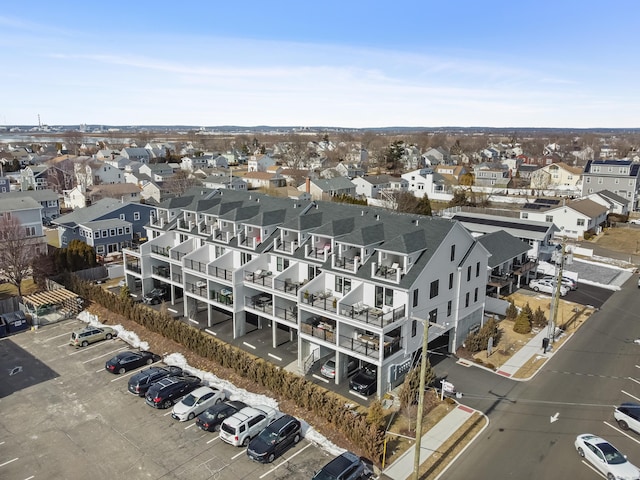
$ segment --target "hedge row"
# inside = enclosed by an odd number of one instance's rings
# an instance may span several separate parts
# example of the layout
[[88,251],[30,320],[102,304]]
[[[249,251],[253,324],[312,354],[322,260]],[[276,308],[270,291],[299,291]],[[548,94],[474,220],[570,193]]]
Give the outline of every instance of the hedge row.
[[344,399],[332,394],[322,387],[255,356],[204,333],[198,329],[174,319],[167,313],[154,310],[144,305],[134,302],[130,297],[124,299],[104,289],[100,286],[89,283],[72,274],[65,274],[60,282],[75,293],[131,320],[150,330],[176,342],[193,352],[222,366],[232,369],[238,374],[270,390],[273,394],[294,402],[298,406],[311,411],[333,425],[368,456],[374,462],[379,463],[382,457],[384,438],[384,430],[368,421],[366,416],[358,414],[346,407]]

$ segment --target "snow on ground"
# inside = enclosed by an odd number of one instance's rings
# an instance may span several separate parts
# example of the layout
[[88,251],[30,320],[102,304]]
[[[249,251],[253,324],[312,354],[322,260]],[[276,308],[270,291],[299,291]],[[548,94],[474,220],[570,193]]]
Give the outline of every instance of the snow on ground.
[[[205,384],[224,390],[228,399],[241,401],[251,406],[266,405],[278,410],[278,402],[274,399],[265,395],[255,394],[237,387],[229,381],[222,379],[211,373],[190,366],[184,356],[179,353],[173,353],[164,357],[163,362],[171,366],[177,366],[202,379]],[[299,419],[301,423],[303,436],[307,439],[332,455],[341,455],[345,450],[332,443],[302,419]],[[125,330],[122,325],[109,326],[118,332],[118,337],[133,347],[142,350],[149,350],[148,342],[141,341],[136,333]],[[93,326],[103,326],[97,316],[83,310],[76,318]]]

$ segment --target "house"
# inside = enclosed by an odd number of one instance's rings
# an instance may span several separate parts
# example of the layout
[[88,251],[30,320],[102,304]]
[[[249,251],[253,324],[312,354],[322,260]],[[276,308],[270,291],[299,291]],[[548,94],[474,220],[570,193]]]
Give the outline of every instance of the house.
[[299,191],[310,193],[313,199],[327,199],[331,197],[344,195],[349,196],[355,196],[356,187],[352,181],[345,177],[340,176],[335,178],[327,179],[307,179],[306,183],[302,184],[298,188]]
[[249,171],[244,175],[243,180],[247,184],[249,189],[268,188],[274,188],[286,186],[286,179],[278,173],[272,173],[264,171]]
[[356,195],[368,198],[378,198],[381,191],[390,189],[391,186],[390,177],[386,175],[380,175],[374,176],[368,175],[370,176],[357,177],[351,180],[356,188]]
[[555,224],[558,229],[557,235],[573,239],[580,239],[584,238],[584,233],[588,231],[594,234],[600,233],[603,226],[606,222],[609,211],[608,207],[589,199],[582,199],[573,201],[554,204],[534,202],[533,206],[539,206],[542,208],[524,208],[521,212],[521,218],[537,221],[551,222]]
[[367,173],[362,163],[349,163],[339,162],[335,169],[341,176],[351,179],[355,178],[359,176],[363,176]]
[[37,190],[17,191],[4,193],[0,193],[0,202],[6,199],[15,198],[31,198],[40,204],[41,208],[41,215],[45,222],[48,220],[54,219],[60,216],[60,207],[58,194],[52,190],[46,189],[41,190]]
[[468,174],[467,168],[463,165],[450,165],[440,164],[433,167],[433,171],[438,174],[442,176],[451,185],[456,185],[459,183],[461,176]]
[[119,184],[110,184],[93,186],[86,190],[85,194],[86,204],[88,206],[104,198],[112,198],[124,202],[140,202],[141,198],[141,188],[137,185],[130,183],[121,183]]
[[425,194],[428,196],[434,193],[441,193],[447,191],[447,185],[445,179],[431,168],[422,168],[401,175],[401,178],[405,180],[408,184],[407,191],[411,192],[415,197],[422,198]]
[[248,172],[266,172],[268,167],[272,166],[276,164],[276,162],[274,158],[267,154],[259,154],[250,156],[247,163]]
[[143,293],[159,285],[167,287],[171,303],[205,332],[215,323],[227,326],[216,331],[218,342],[238,342],[250,331],[268,338],[268,349],[276,347],[297,353],[295,368],[302,374],[335,355],[337,373],[333,381],[339,385],[348,382],[346,366],[352,359],[377,369],[376,397],[399,385],[422,346],[426,320],[434,327],[428,329],[428,345],[454,352],[474,325],[483,323],[489,252],[458,221],[398,213],[366,206],[295,200],[248,192],[199,189],[194,193],[159,204],[155,220],[148,226],[148,241],[137,248],[124,248],[126,281],[141,280]]
[[608,213],[612,214],[629,215],[629,201],[626,199],[607,190],[604,190],[599,192],[588,195],[585,197],[608,208]]
[[94,185],[124,183],[124,176],[121,170],[107,163],[94,160],[91,160],[85,163],[74,163],[74,169],[78,185],[83,185],[87,187]]
[[474,167],[475,185],[480,186],[502,188],[506,188],[510,180],[508,168],[500,164],[496,164],[482,163]]
[[562,162],[543,166],[531,174],[531,181],[530,186],[534,189],[555,189],[559,188],[568,189],[575,189],[579,187],[582,172],[581,168],[570,166]]
[[94,247],[98,255],[107,255],[121,251],[123,246],[129,244],[134,240],[146,236],[145,224],[148,225],[155,210],[152,206],[131,202],[123,202],[110,198],[103,198],[92,205],[61,216],[52,222],[58,229],[59,244],[61,248],[67,247],[72,240],[78,239]]
[[582,176],[582,189],[581,196],[585,197],[591,194],[606,190],[610,191],[619,196],[625,198],[629,201],[631,211],[635,211],[639,209],[638,200],[638,193],[640,189],[640,184],[639,180],[640,172],[640,163],[633,162],[629,160],[609,160],[596,160],[588,161],[584,169]]
[[166,163],[158,163],[144,164],[139,167],[138,173],[146,175],[153,181],[165,181],[169,177],[174,174],[173,168],[169,164],[165,162]]
[[[44,232],[42,214],[42,206],[39,202],[27,195],[15,195],[11,193],[0,194],[0,222],[12,222],[15,220],[22,230],[20,233],[24,236],[24,242],[32,247],[32,253],[38,254],[47,252],[47,239]],[[8,223],[8,229],[12,228],[11,223]]]
[[157,182],[149,180],[141,182],[141,198],[145,200],[148,204],[150,202],[159,203],[162,201],[174,196],[174,193],[167,187],[165,182]]
[[450,165],[451,163],[450,153],[445,149],[441,147],[435,148],[430,148],[421,155],[424,160],[426,165],[433,167],[437,165]]
[[31,190],[40,190],[48,188],[47,175],[47,170],[50,168],[46,165],[32,165],[20,170],[20,187],[22,191]]
[[120,156],[126,159],[142,163],[143,164],[147,164],[150,162],[151,156],[150,152],[144,148],[123,148],[120,152]]
[[[214,175],[210,175],[203,180],[203,186],[207,188],[216,189],[247,190],[247,185],[246,181],[239,177],[235,177],[227,175],[223,176]],[[255,173],[261,173],[260,171]]]

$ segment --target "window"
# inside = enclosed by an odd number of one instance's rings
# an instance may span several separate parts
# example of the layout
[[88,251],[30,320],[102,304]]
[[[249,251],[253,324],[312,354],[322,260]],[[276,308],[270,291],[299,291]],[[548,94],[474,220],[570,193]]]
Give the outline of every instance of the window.
[[470,301],[470,294],[468,291],[465,296],[465,307],[469,307]]
[[449,278],[449,288],[450,290],[453,289],[453,285],[454,275],[453,273],[450,273]]
[[480,262],[477,262],[476,267],[476,277],[479,277],[480,275]]
[[451,245],[451,253],[450,257],[451,261],[454,261],[455,259],[455,245]]
[[393,306],[393,289],[389,288],[385,288],[385,305],[388,306]]
[[474,291],[474,302],[477,302],[478,300],[478,288],[476,287]]
[[618,178],[615,179],[615,184],[619,184],[620,183],[620,179]]
[[450,299],[447,304],[447,317],[450,317],[452,313],[452,302]]
[[598,184],[603,184],[603,178],[598,178]]
[[131,227],[127,226],[126,228],[125,226],[125,232],[126,234],[130,234],[131,232]]
[[428,321],[431,323],[436,323],[437,321],[437,309],[433,309],[435,310],[430,311]]
[[417,320],[413,319],[415,320],[412,320],[411,329],[411,337],[415,337],[417,334]]
[[591,178],[590,177],[586,177],[586,183],[592,183],[590,182]]
[[415,307],[418,305],[419,301],[419,289],[415,289],[413,292],[413,307]]
[[245,252],[241,252],[240,259],[241,265],[243,265],[247,263],[247,262],[251,260],[251,255]]
[[118,235],[120,235],[120,236],[124,234],[124,229],[121,227],[119,227],[118,230]]
[[577,219],[577,226],[584,226],[585,224],[585,220],[583,219]]
[[289,267],[289,260],[285,258],[281,257],[276,257],[276,268],[278,272],[280,272]]
[[101,238],[100,235],[100,231],[96,231],[95,234],[95,238],[97,239]]
[[31,226],[27,226],[29,227],[25,227],[25,233],[27,237],[35,236],[36,235],[36,231],[35,227]]
[[467,269],[467,281],[470,281],[471,279],[472,266],[471,268],[470,264]]
[[384,304],[384,306],[393,306],[393,289],[389,288],[385,288],[380,286],[375,286],[375,308],[382,308]]
[[125,220],[125,214],[120,214],[119,216],[120,220]]
[[553,216],[549,215],[546,215],[545,217],[545,221],[551,223],[553,222]]
[[522,213],[521,214],[521,218],[524,219],[528,219],[528,213],[524,212]]
[[[431,282],[430,287],[430,300],[438,295],[439,287],[439,280],[434,280],[436,281]],[[415,295],[414,298],[415,300]]]
[[100,255],[104,254],[104,246],[102,245],[98,245],[96,248],[96,253]]
[[107,238],[108,236],[108,231],[103,229],[101,234],[102,238]]
[[134,213],[133,217],[134,221],[139,221],[140,219],[140,212],[134,212]]

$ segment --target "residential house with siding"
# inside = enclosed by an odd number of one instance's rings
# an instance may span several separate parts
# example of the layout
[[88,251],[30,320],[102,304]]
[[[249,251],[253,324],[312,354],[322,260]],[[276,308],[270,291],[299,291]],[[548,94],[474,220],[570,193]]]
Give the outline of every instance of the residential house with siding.
[[571,166],[561,162],[543,166],[531,174],[531,188],[540,189],[555,189],[559,188],[566,189],[574,189],[579,187],[582,173],[582,168]]
[[344,195],[351,196],[355,196],[356,192],[356,188],[354,183],[346,177],[339,176],[334,178],[324,179],[309,179],[303,184],[298,187],[298,191],[305,191],[311,194],[312,198],[317,200],[326,199],[331,197]]
[[52,190],[46,189],[41,190],[37,190],[17,191],[4,193],[0,193],[0,202],[6,199],[17,198],[31,198],[40,204],[41,208],[41,214],[43,219],[56,219],[60,214],[60,207],[58,194]]
[[554,223],[559,230],[558,235],[573,239],[582,239],[587,231],[596,234],[600,233],[606,221],[609,211],[608,207],[589,199],[581,199],[567,202],[560,202],[556,205],[541,204],[541,208],[525,209],[521,210],[521,217],[531,220],[538,221],[550,222]]
[[640,183],[638,179],[640,175],[640,163],[633,162],[629,160],[593,160],[587,162],[582,175],[582,197],[605,190],[610,191],[626,199],[630,202],[630,210],[635,211],[639,210],[638,199],[638,193],[640,189]]
[[140,279],[144,293],[161,284],[168,288],[172,305],[180,298],[184,316],[210,330],[215,323],[218,340],[232,342],[260,329],[271,342],[264,351],[297,351],[297,369],[305,375],[313,364],[336,356],[336,385],[348,382],[347,365],[352,361],[377,368],[377,396],[400,384],[422,346],[425,320],[436,326],[429,329],[429,347],[455,351],[472,325],[482,324],[489,252],[457,222],[444,219],[395,213],[373,207],[295,200],[246,192],[200,189],[157,205],[157,215],[148,228],[148,243],[124,250],[125,273],[129,283]]
[[356,195],[368,198],[378,198],[381,191],[390,189],[391,185],[390,177],[386,175],[371,175],[352,179],[352,183],[356,186]]
[[17,220],[23,231],[25,243],[31,245],[35,254],[46,253],[47,249],[47,240],[44,231],[42,217],[42,204],[29,196],[13,196],[9,193],[2,195],[0,203],[0,222]]

